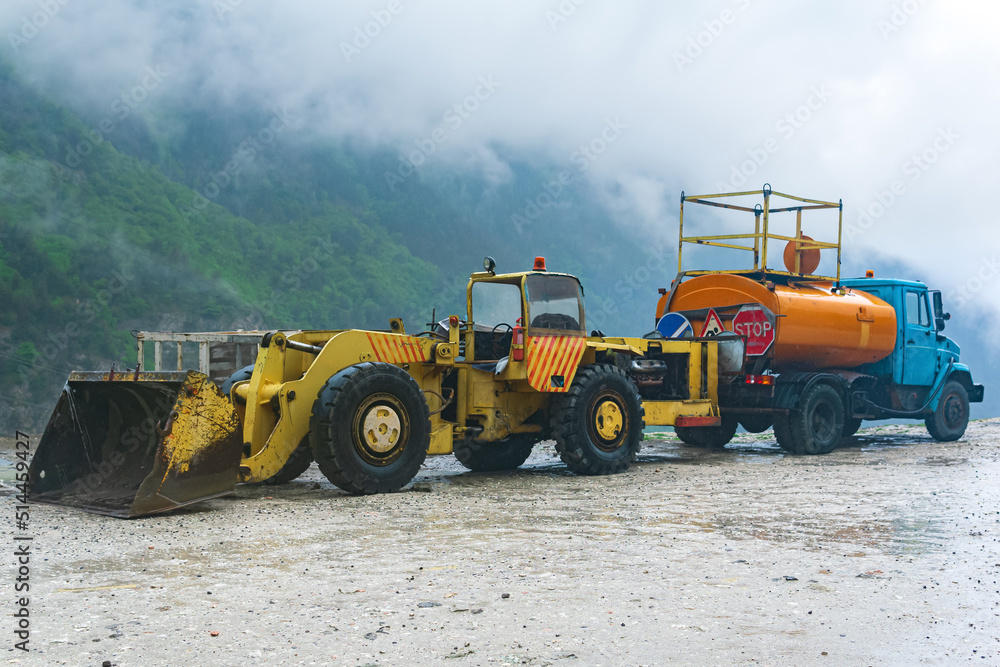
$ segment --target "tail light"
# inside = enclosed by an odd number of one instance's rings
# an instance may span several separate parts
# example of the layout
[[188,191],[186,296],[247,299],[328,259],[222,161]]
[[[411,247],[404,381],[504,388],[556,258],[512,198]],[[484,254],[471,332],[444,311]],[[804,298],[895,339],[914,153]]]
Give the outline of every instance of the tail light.
[[523,361],[524,357],[524,330],[522,326],[515,326],[513,329],[511,357],[515,361]]

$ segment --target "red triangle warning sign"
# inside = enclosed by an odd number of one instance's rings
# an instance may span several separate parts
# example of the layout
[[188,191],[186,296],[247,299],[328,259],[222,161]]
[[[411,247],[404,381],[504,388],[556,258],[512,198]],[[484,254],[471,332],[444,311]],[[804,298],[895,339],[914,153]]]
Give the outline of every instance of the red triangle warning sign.
[[726,330],[720,318],[715,310],[710,308],[707,315],[699,337],[714,337]]

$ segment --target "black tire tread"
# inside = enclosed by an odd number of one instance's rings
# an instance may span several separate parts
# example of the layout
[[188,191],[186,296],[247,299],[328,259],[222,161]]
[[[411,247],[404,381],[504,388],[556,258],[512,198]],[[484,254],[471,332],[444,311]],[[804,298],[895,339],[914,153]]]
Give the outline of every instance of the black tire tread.
[[474,439],[467,439],[459,440],[454,443],[453,452],[456,458],[464,467],[476,472],[493,472],[516,469],[522,465],[530,455],[535,442],[534,440],[514,435],[495,442],[490,442]]
[[733,417],[723,416],[722,425],[715,427],[674,427],[675,433],[684,443],[693,446],[717,449],[723,449],[734,438],[738,425],[737,420]]
[[[938,441],[945,442],[956,441],[963,436],[968,424],[969,412],[969,403],[967,389],[960,383],[950,379],[942,388],[938,410],[925,418],[925,425],[931,437]],[[943,422],[942,410],[949,394],[957,395],[963,406],[964,414],[963,423],[960,428],[950,430]]]
[[[829,453],[835,448],[842,436],[844,425],[844,408],[838,392],[834,388],[827,384],[818,383],[809,388],[799,400],[799,407],[789,415],[789,425],[791,437],[794,443],[795,453],[802,454],[817,455]],[[830,393],[836,400],[835,405],[839,407],[839,425],[836,429],[837,437],[832,439],[830,443],[824,444],[816,442],[808,424],[808,416],[809,408],[815,397],[824,393]]]
[[305,472],[311,465],[313,461],[313,456],[308,434],[307,434],[279,471],[261,483],[267,485],[280,485],[293,481]]
[[[642,433],[645,427],[644,412],[638,390],[633,381],[624,371],[616,366],[607,364],[595,364],[579,368],[568,392],[554,402],[551,419],[552,432],[556,450],[567,467],[576,474],[591,475],[615,474],[627,470],[635,461],[642,442]],[[596,455],[585,430],[580,428],[587,408],[585,395],[591,387],[603,381],[618,383],[627,390],[626,400],[633,401],[636,415],[634,432],[628,435],[630,441],[625,444],[610,457],[601,457]]]
[[[364,495],[396,491],[411,481],[426,458],[431,427],[429,409],[421,391],[415,380],[405,370],[387,363],[367,362],[346,368],[332,376],[320,391],[314,405],[310,423],[310,439],[313,456],[325,477],[339,488],[351,494]],[[411,416],[410,426],[413,443],[417,451],[406,458],[406,462],[391,474],[379,475],[352,470],[349,461],[341,461],[327,444],[337,437],[335,431],[338,419],[352,419],[353,415],[338,414],[345,411],[343,402],[349,399],[352,388],[377,374],[387,374],[399,378],[419,396],[423,414]]]

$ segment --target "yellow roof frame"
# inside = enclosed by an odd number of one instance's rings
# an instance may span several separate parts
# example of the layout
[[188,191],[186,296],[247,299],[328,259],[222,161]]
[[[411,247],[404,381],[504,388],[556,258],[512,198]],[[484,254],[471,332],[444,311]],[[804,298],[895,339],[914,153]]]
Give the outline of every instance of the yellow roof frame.
[[[839,284],[841,265],[841,248],[843,213],[842,199],[836,203],[800,197],[773,191],[768,183],[759,191],[752,191],[688,196],[681,192],[679,228],[678,263],[678,274],[689,276],[724,273],[745,275],[749,273],[757,274],[761,280],[766,280],[768,276],[782,276],[806,280],[829,280]],[[684,236],[684,210],[685,202],[752,213],[755,219],[754,233],[698,236]],[[837,250],[836,276],[807,275],[796,272],[770,269],[767,265],[769,240],[793,242],[801,249]],[[754,260],[752,270],[683,271],[682,255],[685,243],[752,251]],[[814,240],[802,241],[802,211],[821,209],[839,209],[837,242],[827,242]],[[796,212],[796,236],[792,237],[771,233],[769,229],[769,217],[771,213]],[[749,207],[716,201],[726,198],[763,194],[764,203]],[[800,204],[771,209],[771,196],[780,197]],[[740,240],[753,240],[753,246],[742,245],[732,242]],[[796,269],[799,268],[800,255],[796,253]]]

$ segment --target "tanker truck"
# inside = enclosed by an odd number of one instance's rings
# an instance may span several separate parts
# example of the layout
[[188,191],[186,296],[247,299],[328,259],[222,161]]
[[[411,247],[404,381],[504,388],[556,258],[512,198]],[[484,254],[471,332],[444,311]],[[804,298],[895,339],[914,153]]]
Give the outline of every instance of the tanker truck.
[[[727,366],[720,364],[719,397],[721,424],[709,427],[676,427],[676,434],[685,444],[721,448],[735,435],[738,425],[755,434],[771,428],[781,449],[798,454],[826,454],[857,431],[864,420],[899,418],[923,420],[930,435],[941,442],[960,439],[969,421],[969,403],[983,401],[984,386],[974,383],[968,366],[959,362],[959,345],[941,333],[950,315],[944,311],[941,294],[916,281],[878,278],[869,270],[864,278],[840,279],[843,202],[827,202],[778,193],[766,184],[761,191],[691,196],[681,195],[677,275],[669,289],[661,289],[656,314],[657,333],[666,337],[740,337],[744,342],[743,360]],[[732,211],[753,217],[753,233],[684,236],[685,203]],[[753,254],[752,269],[684,270],[684,248],[693,244],[706,250]],[[824,210],[829,228],[836,217],[836,240],[820,241],[803,234],[803,212]],[[772,269],[767,262],[776,242],[783,243],[783,269]],[[762,196],[764,204],[742,205],[748,196]],[[822,263],[834,271],[817,271]]]

